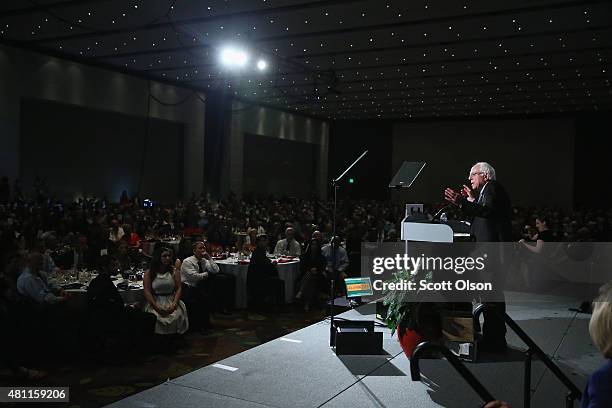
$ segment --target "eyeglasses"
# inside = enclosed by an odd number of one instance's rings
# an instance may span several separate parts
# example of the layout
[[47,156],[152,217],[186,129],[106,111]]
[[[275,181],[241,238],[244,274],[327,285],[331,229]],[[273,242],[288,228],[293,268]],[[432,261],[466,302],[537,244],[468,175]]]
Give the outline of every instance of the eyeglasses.
[[485,173],[481,172],[473,172],[469,173],[469,174],[468,178],[472,178],[474,176],[478,175],[482,175]]

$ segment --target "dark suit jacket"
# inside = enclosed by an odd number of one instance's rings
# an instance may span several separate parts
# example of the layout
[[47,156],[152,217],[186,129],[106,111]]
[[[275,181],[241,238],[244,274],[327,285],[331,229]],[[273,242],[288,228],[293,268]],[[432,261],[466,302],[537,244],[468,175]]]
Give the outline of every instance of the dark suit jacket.
[[271,278],[278,277],[278,272],[276,267],[267,256],[265,250],[258,248],[252,253],[247,273],[247,287],[250,283],[266,278]]
[[466,215],[473,217],[471,225],[471,234],[475,236],[477,242],[512,242],[512,229],[511,225],[512,209],[511,203],[508,194],[498,181],[491,180],[485,185],[480,202],[470,202],[464,198],[461,204],[461,208]]
[[[264,296],[272,290],[271,281],[277,280],[282,283],[278,277],[278,271],[275,265],[267,257],[265,249],[256,248],[251,256],[247,272],[247,292],[250,300],[257,302],[262,300]],[[282,290],[284,292],[284,285]]]
[[124,310],[124,303],[122,298],[116,287],[110,277],[107,273],[100,273],[97,277],[92,280],[88,286],[87,295],[90,312],[97,312],[105,314],[114,315],[121,314]]

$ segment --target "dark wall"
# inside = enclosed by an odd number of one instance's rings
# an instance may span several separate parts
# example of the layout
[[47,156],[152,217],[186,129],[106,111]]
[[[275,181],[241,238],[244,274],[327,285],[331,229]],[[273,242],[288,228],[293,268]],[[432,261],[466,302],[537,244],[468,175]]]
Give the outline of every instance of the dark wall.
[[0,155],[0,176],[6,176],[10,179],[14,179],[19,177],[18,171],[19,167],[19,155],[15,153],[19,151],[18,123],[11,121],[0,119],[0,138],[1,142]]
[[496,170],[498,180],[506,187],[514,204],[524,206],[552,206],[571,209],[573,200],[575,119],[571,117],[564,118],[558,117],[543,118],[525,117],[526,118],[478,119],[447,121],[405,122],[396,124],[394,132],[393,159],[394,167],[398,168],[402,161],[426,161],[427,165],[413,187],[399,195],[398,199],[404,202],[442,202],[444,187],[460,188],[466,182],[471,167],[474,163],[482,161],[489,162]]
[[305,198],[311,197],[317,192],[314,183],[318,146],[310,143],[300,142],[250,134],[246,133],[244,137],[243,182],[243,194],[253,193],[257,195],[286,195]]
[[[364,150],[368,149],[368,154],[348,172],[340,183],[339,198],[348,197],[359,199],[365,198],[370,199],[387,200],[390,196],[388,185],[392,177],[391,169],[393,122],[378,120],[365,120],[355,121],[344,120],[332,122],[330,128],[328,174],[330,180],[340,175]],[[348,184],[348,178],[354,178],[355,184]],[[328,197],[333,198],[333,192],[331,188]]]
[[215,91],[207,93],[207,100],[205,117],[204,160],[204,185],[205,191],[211,193],[213,197],[218,197],[221,192],[221,182],[223,166],[226,164],[223,160],[225,150],[229,148],[228,137],[229,139],[229,129],[232,112],[231,97],[225,91]]
[[[428,165],[411,191],[393,196],[405,202],[442,201],[442,189],[447,185],[458,186],[464,179],[472,163],[481,160],[488,160],[497,167],[499,175],[513,195],[513,201],[520,205],[549,205],[563,207],[609,208],[612,204],[612,189],[607,187],[612,179],[610,160],[612,149],[612,111],[573,115],[479,120],[468,119],[457,122],[449,121],[427,121],[394,123],[387,121],[334,121],[330,127],[329,162],[329,179],[335,177],[365,149],[370,150],[364,161],[352,169],[346,177],[353,177],[357,181],[352,186],[342,182],[340,193],[357,198],[389,199],[388,182],[403,160],[427,160]],[[393,142],[393,129],[397,124],[396,139]]]
[[578,207],[601,208],[610,208],[612,204],[612,191],[610,187],[612,178],[611,162],[612,150],[612,111],[592,114],[583,114],[577,117],[576,124],[575,157],[575,177],[574,204]]
[[147,120],[143,117],[138,117],[39,100],[23,100],[21,106],[21,176],[25,187],[30,186],[36,176],[46,177],[50,191],[60,198],[67,199],[87,195],[106,196],[112,200],[118,200],[122,191],[126,189],[130,195],[141,191],[141,198],[147,197],[154,200],[175,201],[182,196],[183,176],[183,124],[155,119]]

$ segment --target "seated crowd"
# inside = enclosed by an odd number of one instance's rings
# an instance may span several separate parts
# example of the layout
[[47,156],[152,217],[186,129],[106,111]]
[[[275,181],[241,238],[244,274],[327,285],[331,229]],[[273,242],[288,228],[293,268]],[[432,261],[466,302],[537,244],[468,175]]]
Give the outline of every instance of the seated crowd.
[[[344,200],[339,202],[335,238],[332,223],[332,205],[319,199],[304,200],[293,198],[239,199],[233,195],[217,201],[203,195],[171,205],[159,204],[144,206],[137,196],[130,199],[125,192],[117,203],[95,198],[81,199],[68,203],[51,198],[39,182],[32,199],[26,199],[20,190],[0,198],[0,290],[0,315],[3,327],[14,327],[3,338],[3,350],[15,350],[33,344],[38,333],[57,333],[56,347],[69,349],[83,339],[113,339],[143,343],[147,336],[185,333],[190,330],[206,333],[211,329],[209,312],[227,313],[234,305],[235,277],[221,272],[212,255],[227,252],[238,252],[251,256],[246,281],[249,307],[257,308],[284,303],[285,282],[278,277],[278,270],[267,254],[271,252],[278,256],[300,257],[300,277],[294,289],[295,297],[305,309],[319,305],[325,298],[330,280],[358,275],[362,242],[396,241],[404,210],[403,205],[389,202]],[[579,211],[569,214],[553,209],[515,209],[513,224],[516,239],[535,253],[540,241],[610,240],[612,211]],[[85,308],[49,276],[85,269],[96,270],[98,274],[88,285]],[[139,267],[145,270],[143,278],[144,306],[126,305],[113,279],[115,275],[132,276]],[[38,373],[25,369],[19,353],[3,352],[3,358],[16,374],[35,378]],[[431,218],[440,205],[425,206],[425,216]],[[176,247],[163,242],[169,236],[179,242]]]

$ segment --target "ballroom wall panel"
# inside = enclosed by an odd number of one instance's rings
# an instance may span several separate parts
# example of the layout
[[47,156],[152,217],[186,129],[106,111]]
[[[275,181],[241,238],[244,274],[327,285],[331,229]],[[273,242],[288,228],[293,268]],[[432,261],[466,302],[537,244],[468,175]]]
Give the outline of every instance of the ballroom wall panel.
[[[276,139],[310,145],[315,152],[314,157],[314,173],[312,177],[312,193],[322,198],[326,198],[329,125],[328,122],[260,106],[246,105],[241,102],[234,102],[232,108],[231,124],[228,134],[223,166],[221,192],[226,193],[231,190],[239,195],[243,194],[245,156],[247,160],[272,161],[277,159],[271,152],[263,157],[258,153],[245,150],[245,139],[250,135],[256,135]],[[272,173],[266,176],[271,179],[271,183],[280,186],[285,182],[276,174]],[[275,193],[279,194],[287,193],[281,190]],[[300,156],[294,160],[302,160]]]
[[183,185],[183,124],[151,118],[148,124],[145,118],[84,108],[76,106],[37,100],[23,100],[21,110],[21,172],[24,185],[30,185],[36,176],[45,177],[50,191],[64,199],[93,195],[118,200],[123,189],[130,192],[141,191],[141,198],[149,198],[158,201],[175,202],[181,198]]
[[315,190],[315,179],[317,156],[316,145],[303,142],[292,141],[250,134],[245,134],[244,146],[243,194],[268,195],[273,194],[277,195],[282,194],[304,198],[312,197]]
[[[198,98],[192,97],[179,106],[169,106],[190,95],[192,91],[168,85],[149,81],[124,74],[2,45],[0,45],[0,130],[3,141],[7,140],[8,144],[3,144],[3,156],[9,156],[11,160],[0,160],[0,175],[5,174],[13,178],[20,176],[21,163],[20,152],[28,148],[20,139],[21,101],[25,99],[35,99],[72,105],[105,112],[111,112],[145,118],[149,112],[150,117],[183,123],[184,142],[182,147],[184,159],[182,164],[184,177],[182,190],[186,196],[192,192],[198,193],[204,189],[204,103]],[[149,105],[149,91],[159,100],[168,106],[152,101]],[[91,123],[92,128],[100,123]]]

